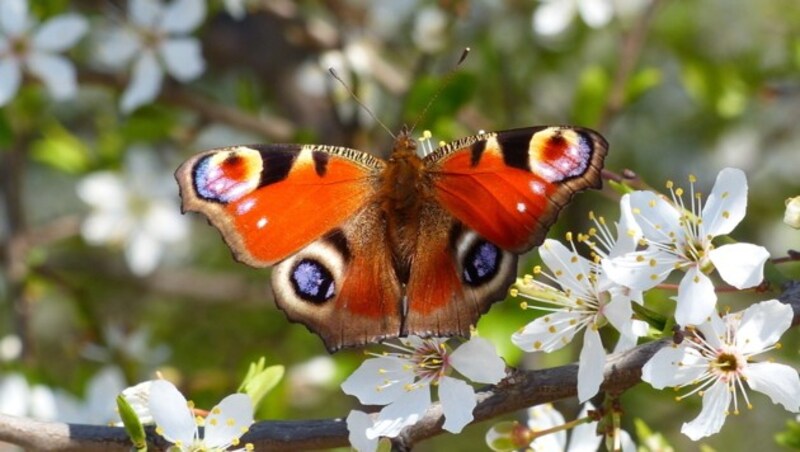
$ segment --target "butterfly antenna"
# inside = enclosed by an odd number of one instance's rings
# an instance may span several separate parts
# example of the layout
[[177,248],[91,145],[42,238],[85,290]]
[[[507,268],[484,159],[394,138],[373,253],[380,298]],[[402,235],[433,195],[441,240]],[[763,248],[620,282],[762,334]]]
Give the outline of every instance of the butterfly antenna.
[[426,115],[431,106],[438,98],[444,89],[448,86],[457,70],[460,66],[467,58],[471,50],[469,47],[465,47],[459,59],[453,68],[446,75],[440,87],[431,98],[410,129],[409,134],[415,129],[418,124]]
[[337,73],[333,67],[329,67],[329,72],[332,76],[335,79],[345,88],[350,95],[369,115],[391,135],[393,139],[397,139],[396,138],[395,134],[373,113],[358,97],[354,92],[344,81]]

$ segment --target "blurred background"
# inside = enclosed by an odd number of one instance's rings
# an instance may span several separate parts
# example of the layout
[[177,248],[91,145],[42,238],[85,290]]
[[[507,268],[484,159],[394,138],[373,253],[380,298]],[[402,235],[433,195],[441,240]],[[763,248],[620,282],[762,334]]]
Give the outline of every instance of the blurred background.
[[[237,264],[216,231],[199,215],[181,216],[173,170],[193,153],[215,146],[271,142],[321,143],[359,148],[386,157],[392,138],[326,71],[332,66],[372,112],[393,131],[420,120],[416,133],[431,129],[434,139],[447,141],[483,130],[497,130],[541,124],[572,124],[598,128],[611,142],[607,168],[618,173],[627,168],[658,189],[669,179],[686,186],[689,173],[698,176],[698,190],[708,193],[719,169],[733,165],[746,171],[750,186],[748,216],[732,235],[739,240],[762,244],[776,257],[800,246],[800,233],[781,223],[785,198],[800,195],[800,8],[798,0],[725,0],[375,1],[210,0],[132,1],[2,0],[0,12],[0,411],[42,418],[105,423],[115,392],[162,372],[200,405],[208,408],[237,387],[250,362],[264,355],[268,364],[285,364],[287,375],[259,412],[257,419],[343,418],[357,401],[341,392],[338,384],[364,360],[361,350],[328,355],[319,339],[275,309],[268,283],[268,272]],[[699,413],[699,400],[672,401],[675,394],[641,385],[623,395],[624,423],[631,432],[635,417],[661,433],[680,451],[700,448],[679,433],[680,425]],[[761,395],[753,395],[754,410],[730,417],[722,433],[701,442],[715,449],[773,448],[790,415]],[[539,369],[577,360],[575,350],[526,357],[510,344],[509,334],[532,319],[513,299],[498,303],[478,324],[481,334],[492,339],[509,364]],[[583,194],[563,214],[550,236],[560,238],[566,230],[585,230],[590,209],[616,220],[617,201],[609,191]],[[419,446],[420,450],[479,445],[491,422],[469,426],[461,436],[444,435]],[[784,337],[784,361],[798,367],[798,338],[796,330]],[[722,300],[737,309],[776,294],[751,294]],[[578,410],[575,400],[558,405],[569,419]],[[444,84],[465,46],[472,52]],[[521,273],[538,261],[535,252],[521,261]],[[790,264],[781,268],[796,279],[799,268]],[[424,106],[439,93],[423,117]]]

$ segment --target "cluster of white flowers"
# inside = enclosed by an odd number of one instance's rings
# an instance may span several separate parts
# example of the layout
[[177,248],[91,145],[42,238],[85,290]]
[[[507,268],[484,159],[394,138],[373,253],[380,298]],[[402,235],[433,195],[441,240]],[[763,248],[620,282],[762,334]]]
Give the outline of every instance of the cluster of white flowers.
[[[792,308],[775,300],[754,305],[742,313],[730,314],[721,321],[717,314],[717,296],[709,273],[716,268],[722,280],[737,289],[753,288],[762,282],[764,265],[770,254],[762,247],[745,243],[733,243],[717,246],[712,239],[730,233],[744,217],[747,203],[747,182],[744,173],[738,169],[728,168],[721,171],[711,192],[704,203],[703,196],[694,189],[695,177],[690,177],[689,202],[684,202],[682,190],[669,181],[670,198],[647,191],[637,191],[624,196],[620,202],[622,214],[615,240],[602,219],[596,220],[597,228],[577,238],[591,247],[594,260],[585,259],[577,253],[570,234],[571,249],[554,240],[547,240],[540,249],[540,257],[551,273],[536,267],[534,274],[545,283],[527,275],[511,292],[538,304],[523,303],[523,307],[547,312],[515,333],[511,340],[523,350],[551,352],[568,344],[579,330],[585,331],[579,362],[578,395],[582,402],[596,395],[603,378],[605,355],[598,330],[609,324],[621,334],[616,352],[631,347],[646,330],[633,317],[632,302],[642,304],[642,293],[659,285],[676,269],[685,272],[677,289],[675,321],[693,333],[680,345],[660,351],[645,367],[643,379],[658,388],[699,383],[699,388],[691,392],[703,395],[704,412],[694,421],[684,425],[683,432],[694,440],[715,433],[721,428],[733,394],[734,411],[739,412],[736,391],[740,391],[750,407],[742,382],[751,388],[765,393],[792,412],[800,410],[800,381],[795,369],[777,364],[750,362],[752,356],[774,348],[779,336],[790,326]],[[764,378],[765,372],[771,372],[773,379]]]

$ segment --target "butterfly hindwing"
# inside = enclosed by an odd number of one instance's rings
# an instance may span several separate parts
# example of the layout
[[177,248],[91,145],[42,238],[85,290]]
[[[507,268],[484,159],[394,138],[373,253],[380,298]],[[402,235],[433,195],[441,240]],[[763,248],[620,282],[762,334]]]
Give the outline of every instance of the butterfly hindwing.
[[603,160],[607,152],[607,142],[593,130],[566,126],[524,128],[472,136],[439,148],[424,158],[426,170],[432,177],[436,201],[455,217],[487,240],[503,249],[516,253],[521,253],[540,243],[562,207],[568,203],[575,193],[589,187],[599,187]]
[[385,166],[384,162],[368,154],[342,147],[304,145],[260,145],[222,148],[201,153],[184,163],[175,174],[180,186],[183,210],[203,212],[220,231],[237,259],[250,265],[258,267],[273,265],[342,224],[362,208],[374,194],[376,177]]
[[278,307],[285,311],[290,319],[302,323],[321,337],[329,351],[374,342],[399,335],[401,320],[401,287],[392,265],[392,254],[387,246],[385,222],[377,204],[372,204],[343,224],[274,267],[272,275],[272,285]]
[[516,274],[517,256],[484,239],[474,231],[466,227],[441,207],[432,202],[423,207],[420,217],[420,231],[406,292],[408,307],[403,329],[404,334],[440,336],[460,335],[469,336],[471,326],[475,325],[479,317],[487,311],[492,302],[503,299]]

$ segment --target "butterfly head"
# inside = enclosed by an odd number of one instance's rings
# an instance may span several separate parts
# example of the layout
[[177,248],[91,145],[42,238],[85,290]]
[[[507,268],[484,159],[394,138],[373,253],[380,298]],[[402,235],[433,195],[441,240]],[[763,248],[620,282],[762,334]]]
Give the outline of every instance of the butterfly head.
[[407,125],[404,125],[399,134],[395,138],[392,154],[392,158],[397,156],[410,153],[416,155],[417,146],[417,142],[411,135],[411,131]]

